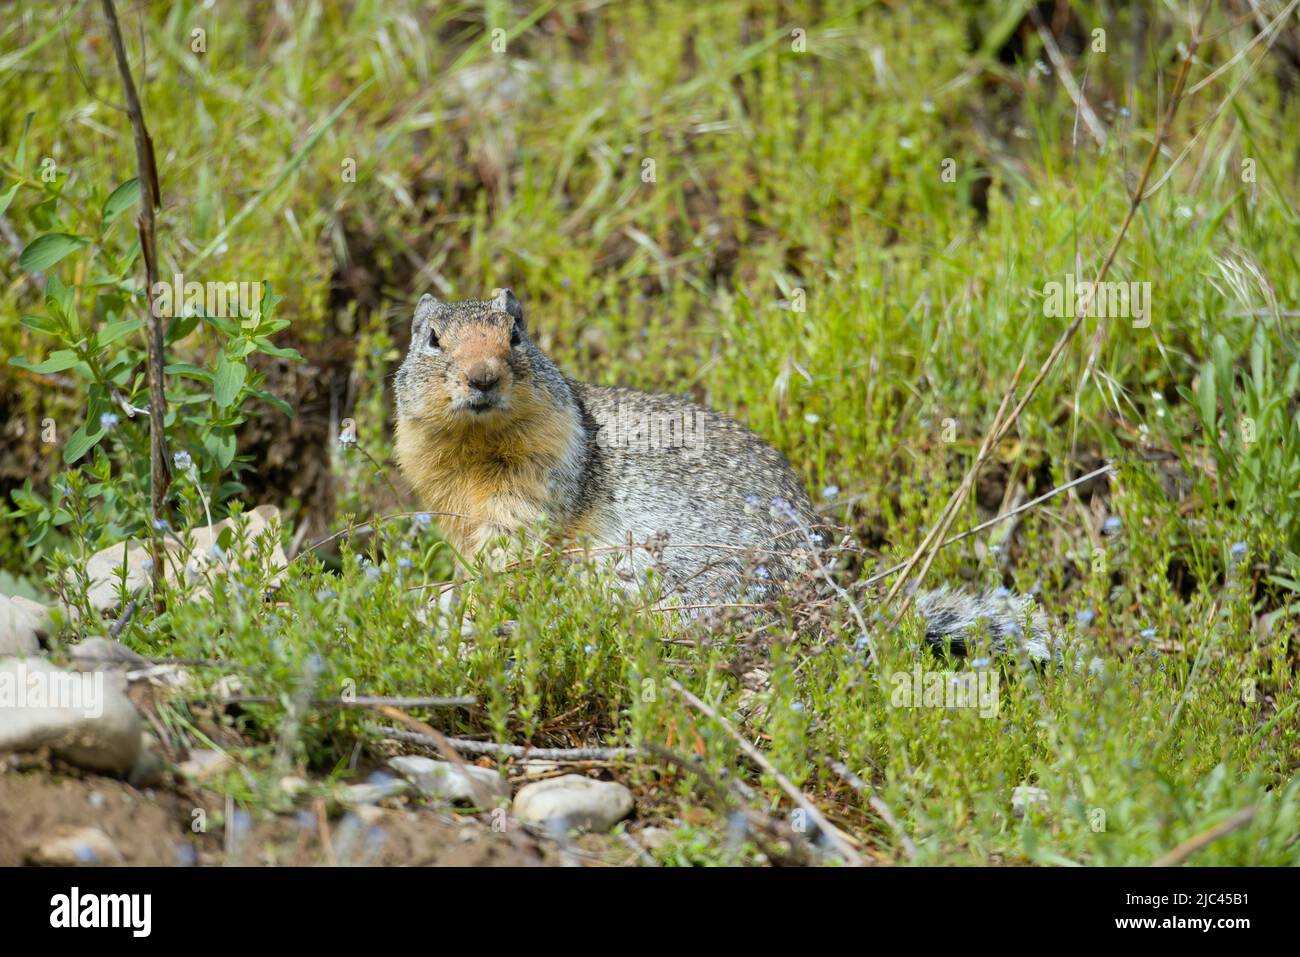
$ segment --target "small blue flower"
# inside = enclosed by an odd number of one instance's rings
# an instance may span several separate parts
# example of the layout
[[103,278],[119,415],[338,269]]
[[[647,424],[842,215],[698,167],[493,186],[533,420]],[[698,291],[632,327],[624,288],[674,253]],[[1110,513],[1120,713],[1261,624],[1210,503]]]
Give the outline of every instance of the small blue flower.
[[1155,627],[1149,627],[1141,630],[1140,635],[1142,638],[1149,639],[1155,638],[1157,633]]
[[977,670],[983,669],[989,667],[992,663],[990,658],[986,657],[981,657],[972,660],[970,663],[971,667]]
[[182,472],[188,472],[193,466],[193,460],[191,455],[185,451],[181,451],[174,454],[173,459],[174,465],[176,469]]
[[775,516],[791,522],[797,521],[798,517],[797,513],[787,500],[779,496],[772,499],[770,504],[772,512]]
[[153,527],[156,531],[165,531],[170,529],[170,525],[167,519],[162,518],[160,519],[154,519],[152,523]]
[[428,528],[432,521],[432,514],[428,512],[420,512],[415,515],[414,519],[417,525],[422,528]]
[[105,430],[110,430],[117,426],[120,420],[118,416],[111,412],[103,412],[99,419],[101,428]]
[[583,649],[585,654],[590,655],[594,654],[595,650],[594,646],[590,644],[586,644]]
[[804,709],[803,702],[796,701],[792,702],[790,706],[791,710],[797,713],[802,713]]
[[240,837],[246,834],[251,830],[253,823],[252,817],[248,812],[237,808],[234,812],[230,820],[229,824],[233,833],[236,837]]
[[399,559],[397,563],[398,568],[403,571],[409,570],[414,565],[411,559],[404,557]]
[[1240,541],[1233,543],[1230,547],[1230,555],[1234,561],[1241,561],[1247,554],[1248,548],[1245,542]]
[[1095,618],[1095,614],[1093,610],[1089,608],[1076,612],[1076,620],[1081,627],[1089,627],[1093,622]]
[[1122,528],[1122,520],[1117,516],[1110,516],[1104,522],[1102,528],[1102,534],[1108,536],[1117,534]]
[[839,486],[831,484],[824,487],[822,491],[823,498],[828,500],[836,498],[840,491]]
[[197,865],[198,858],[197,851],[192,845],[187,842],[179,842],[175,845],[174,854],[174,858],[176,866],[185,867]]
[[1009,597],[1011,593],[1007,587],[1000,586],[993,590],[993,596],[997,598],[1004,598]]

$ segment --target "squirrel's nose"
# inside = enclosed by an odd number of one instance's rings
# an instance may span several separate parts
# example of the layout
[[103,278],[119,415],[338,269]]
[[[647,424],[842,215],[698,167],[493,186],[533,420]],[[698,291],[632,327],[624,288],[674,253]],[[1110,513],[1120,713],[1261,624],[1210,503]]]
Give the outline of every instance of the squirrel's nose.
[[467,381],[470,386],[480,391],[489,392],[496,388],[500,381],[500,373],[498,369],[486,362],[481,362],[474,365],[467,374]]

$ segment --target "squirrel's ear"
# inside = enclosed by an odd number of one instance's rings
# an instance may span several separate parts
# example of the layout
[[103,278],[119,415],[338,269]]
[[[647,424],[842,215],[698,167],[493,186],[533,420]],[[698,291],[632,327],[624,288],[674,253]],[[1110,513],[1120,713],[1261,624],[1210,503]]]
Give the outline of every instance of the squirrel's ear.
[[518,322],[522,323],[524,319],[522,306],[511,290],[508,288],[496,289],[491,302],[494,307],[510,316]]
[[441,303],[431,294],[425,294],[420,299],[415,309],[412,326],[413,335],[420,324],[430,319],[440,307]]

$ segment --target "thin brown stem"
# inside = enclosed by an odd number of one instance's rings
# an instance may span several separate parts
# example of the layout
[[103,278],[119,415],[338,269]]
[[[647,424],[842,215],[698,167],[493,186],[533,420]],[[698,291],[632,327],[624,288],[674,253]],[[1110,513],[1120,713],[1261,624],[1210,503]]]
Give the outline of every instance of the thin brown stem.
[[166,499],[171,479],[166,459],[164,373],[164,334],[162,321],[154,307],[153,289],[158,280],[155,211],[161,207],[160,188],[152,140],[148,132],[127,56],[113,0],[101,0],[127,103],[127,112],[133,132],[141,194],[141,211],[136,223],[146,270],[146,299],[149,314],[146,328],[150,431],[151,493],[151,541],[152,577],[156,605],[161,604],[165,553],[161,532],[166,522]]

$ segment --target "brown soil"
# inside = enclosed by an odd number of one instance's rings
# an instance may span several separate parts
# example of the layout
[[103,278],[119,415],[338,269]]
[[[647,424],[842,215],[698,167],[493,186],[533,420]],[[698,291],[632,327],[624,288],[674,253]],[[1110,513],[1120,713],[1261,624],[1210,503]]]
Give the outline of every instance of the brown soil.
[[[139,790],[113,778],[66,774],[41,762],[20,766],[0,765],[0,867],[25,865],[33,848],[63,827],[95,827],[109,837],[128,866],[220,865],[263,866],[373,865],[378,866],[553,866],[568,863],[624,863],[630,852],[606,836],[585,836],[570,851],[532,835],[512,819],[504,831],[494,831],[489,815],[455,815],[417,804],[367,809],[364,813],[324,815],[323,807],[312,806],[255,820],[244,815],[229,836],[220,825],[225,799],[211,792],[194,793],[166,788]],[[213,825],[207,833],[195,833],[190,827],[199,808]]]

